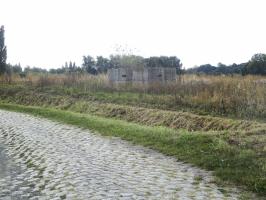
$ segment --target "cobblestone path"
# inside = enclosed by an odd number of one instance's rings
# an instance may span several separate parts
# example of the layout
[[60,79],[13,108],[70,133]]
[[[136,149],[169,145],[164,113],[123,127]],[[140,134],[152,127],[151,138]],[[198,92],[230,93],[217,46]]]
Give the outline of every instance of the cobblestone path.
[[238,191],[231,188],[220,188],[211,182],[213,178],[210,173],[180,162],[170,157],[165,156],[152,150],[130,144],[117,138],[103,137],[85,130],[71,126],[58,123],[24,114],[0,110],[0,199],[72,199],[183,199],[237,199],[238,195]]

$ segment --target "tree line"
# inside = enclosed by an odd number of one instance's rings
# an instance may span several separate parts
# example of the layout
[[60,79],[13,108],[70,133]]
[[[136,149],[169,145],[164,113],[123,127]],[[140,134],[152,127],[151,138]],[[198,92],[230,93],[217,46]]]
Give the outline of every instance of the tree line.
[[95,74],[105,73],[111,68],[130,68],[141,69],[147,67],[165,67],[176,68],[177,73],[181,73],[182,65],[179,58],[173,56],[169,57],[165,56],[144,58],[144,57],[133,55],[112,55],[109,57],[97,56],[95,60],[92,56],[88,55],[89,56],[83,56],[83,61],[81,66],[76,66],[75,62],[66,62],[65,65],[60,68],[56,69],[51,69],[50,72],[55,73],[87,72],[87,73],[97,75]]
[[248,62],[239,64],[225,65],[219,62],[217,66],[215,66],[208,64],[201,65],[196,67],[192,68],[186,70],[186,73],[191,74],[201,74],[216,75],[220,75],[225,74],[223,75],[233,74],[237,74],[246,75],[250,74],[255,75],[266,75],[266,54],[259,53],[254,55],[253,55],[251,59]]
[[67,62],[59,68],[53,68],[49,70],[44,69],[36,67],[31,67],[27,66],[23,71],[20,64],[13,65],[7,64],[6,67],[6,73],[16,73],[23,74],[31,72],[32,73],[49,73],[54,74],[75,73],[87,73],[95,75],[103,73],[107,73],[108,69],[113,68],[133,68],[140,69],[146,67],[172,67],[176,68],[177,73],[181,73],[182,65],[177,57],[168,57],[164,56],[156,57],[144,58],[140,56],[130,55],[112,55],[108,58],[101,56],[97,56],[95,60],[92,56],[88,55],[89,56],[83,56],[83,60],[81,66],[76,65],[76,63],[71,61]]
[[[220,63],[216,66],[208,64],[201,65],[197,67],[192,68],[185,70],[182,69],[182,64],[179,58],[173,56],[169,57],[165,56],[144,58],[140,56],[132,55],[112,55],[108,58],[101,56],[97,56],[95,60],[91,55],[83,56],[83,61],[81,66],[77,66],[74,62],[67,62],[60,68],[55,69],[51,69],[47,71],[43,69],[34,67],[35,68],[25,68],[24,72],[49,72],[54,74],[73,73],[87,73],[95,75],[107,72],[109,68],[131,68],[140,69],[146,67],[166,67],[175,68],[177,74],[185,73],[190,74],[196,74],[219,75],[226,75],[235,74],[246,75],[250,74],[255,75],[266,75],[266,54],[259,54],[255,54],[248,62],[237,64],[227,65]],[[14,68],[16,72],[18,72],[19,66],[16,65]]]
[[36,67],[27,67],[22,70],[21,64],[12,65],[6,63],[7,55],[7,48],[5,44],[5,33],[4,26],[1,26],[0,31],[0,74],[10,74],[15,73],[24,76],[29,72],[34,73],[50,73],[54,74],[73,73],[87,73],[95,75],[107,72],[109,68],[130,68],[141,69],[147,67],[152,67],[175,68],[177,74],[185,73],[192,74],[207,74],[211,75],[230,74],[240,74],[245,75],[249,74],[262,75],[266,75],[266,54],[259,53],[254,55],[248,62],[239,64],[225,65],[220,62],[216,67],[209,64],[201,65],[190,69],[184,70],[182,68],[182,64],[179,58],[175,56],[156,56],[145,58],[144,57],[130,54],[116,55],[112,55],[108,57],[98,56],[95,58],[89,55],[83,57],[81,66],[77,66],[75,62],[70,61],[65,63],[61,68],[55,68],[48,70]]

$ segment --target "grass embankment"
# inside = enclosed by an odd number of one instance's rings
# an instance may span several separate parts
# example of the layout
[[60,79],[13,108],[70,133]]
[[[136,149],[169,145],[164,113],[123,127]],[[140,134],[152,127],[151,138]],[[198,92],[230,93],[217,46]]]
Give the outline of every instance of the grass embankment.
[[[21,85],[25,88],[36,91],[51,94],[71,96],[75,98],[83,98],[111,103],[145,107],[150,108],[156,108],[177,111],[183,110],[191,112],[192,111],[198,114],[212,114],[218,116],[223,116],[250,119],[261,119],[265,121],[266,117],[266,78],[261,76],[205,76],[185,75],[177,78],[177,81],[162,84],[158,83],[144,84],[113,84],[109,82],[106,75],[94,76],[90,76],[85,74],[73,73],[68,74],[55,75],[49,74],[29,74],[24,78],[20,78],[14,75],[9,81],[2,80],[0,75],[0,84],[10,84],[9,91],[13,85]],[[0,94],[2,90],[7,90],[7,86],[0,87]]]
[[178,129],[185,129],[191,131],[226,131],[231,133],[228,136],[228,142],[235,145],[239,145],[254,149],[260,155],[266,155],[266,123],[261,123],[254,121],[232,119],[221,117],[214,117],[206,115],[199,115],[188,112],[176,111],[170,111],[158,109],[154,109],[136,106],[123,105],[123,103],[118,104],[110,103],[106,103],[97,99],[92,99],[86,95],[85,97],[69,95],[62,93],[61,91],[54,88],[38,88],[34,87],[30,88],[23,86],[7,86],[0,87],[0,99],[5,102],[25,105],[47,107],[83,113],[87,113],[93,115],[110,118],[120,119],[145,125],[154,126],[163,126]]
[[38,116],[44,117],[65,123],[74,125],[92,130],[108,136],[116,136],[134,143],[149,147],[159,151],[167,155],[175,156],[176,158],[203,168],[214,171],[214,175],[218,177],[223,181],[228,181],[241,186],[245,186],[250,190],[258,193],[262,195],[266,195],[266,178],[265,157],[261,157],[254,149],[249,149],[244,146],[231,144],[227,142],[229,132],[189,132],[185,130],[176,130],[164,127],[150,127],[115,119],[108,119],[101,117],[53,109],[46,108],[25,106],[0,103],[0,108],[8,110],[29,113]]

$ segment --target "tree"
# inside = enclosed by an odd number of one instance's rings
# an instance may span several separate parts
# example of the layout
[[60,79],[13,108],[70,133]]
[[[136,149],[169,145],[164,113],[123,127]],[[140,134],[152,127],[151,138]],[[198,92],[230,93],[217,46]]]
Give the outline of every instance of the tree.
[[216,67],[209,64],[205,64],[203,65],[197,66],[193,68],[187,69],[186,72],[192,74],[212,74],[212,75],[216,74],[217,67],[216,69]]
[[34,67],[26,66],[24,69],[24,73],[28,74],[29,73],[36,73],[34,74],[43,73],[47,73],[47,70],[45,69],[40,68],[36,67]]
[[20,64],[21,63],[11,66],[12,70],[13,73],[17,74],[22,73],[22,68]]
[[65,62],[64,68],[68,69],[68,62]]
[[236,64],[228,65],[228,66],[224,64],[220,63],[218,63],[218,66],[213,66],[209,64],[206,64],[194,67],[186,70],[186,73],[193,74],[202,74],[215,75],[219,75],[223,74],[227,75],[238,74],[243,74],[243,70],[246,66],[247,63]]
[[96,66],[98,67],[98,71],[101,73],[106,73],[109,67],[110,69],[111,65],[111,64],[109,59],[107,58],[102,57],[104,56],[97,56]]
[[97,70],[94,68],[95,64],[94,58],[88,55],[89,56],[83,56],[83,60],[82,67],[87,73],[94,74],[94,75],[97,74]]
[[154,57],[146,58],[145,61],[145,65],[148,67],[155,67],[172,68],[176,68],[176,72],[179,74],[181,73],[182,63],[181,65],[180,59],[175,56],[171,56],[169,57],[165,56],[161,56],[159,57]]
[[111,66],[115,68],[119,68],[121,67],[123,68],[138,69],[144,68],[145,65],[144,58],[140,56],[134,55],[129,55],[123,54],[125,55],[111,55],[110,58],[110,62]]
[[73,62],[73,69],[75,70],[77,67],[75,62]]
[[251,59],[248,63],[244,71],[245,74],[251,74],[262,75],[266,75],[266,54],[262,54],[261,53],[253,55]]
[[4,26],[1,26],[0,31],[0,74],[3,74],[6,70],[6,64],[7,52],[5,44],[4,31]]
[[73,64],[71,60],[69,63],[69,73],[73,73],[75,70],[73,66]]
[[172,68],[176,68],[176,72],[177,74],[181,74],[182,70],[182,62],[181,64],[180,59],[175,56],[170,56],[172,57],[168,57],[168,62],[167,66]]

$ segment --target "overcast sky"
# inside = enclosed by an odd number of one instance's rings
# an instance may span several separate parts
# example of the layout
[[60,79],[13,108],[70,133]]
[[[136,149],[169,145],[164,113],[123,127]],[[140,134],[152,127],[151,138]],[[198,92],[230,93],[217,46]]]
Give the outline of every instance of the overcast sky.
[[115,47],[120,44],[127,50],[131,49],[136,54],[147,57],[165,55],[179,57],[186,68],[208,63],[216,65],[219,61],[226,64],[246,62],[255,53],[266,53],[266,0],[260,0],[22,0],[0,0],[0,24],[5,26],[6,43],[8,51],[8,62],[14,64],[20,62],[23,67],[27,65],[47,68],[60,67],[67,61],[74,61],[81,65],[83,55],[90,55],[95,56],[100,55],[107,56],[116,53]]

